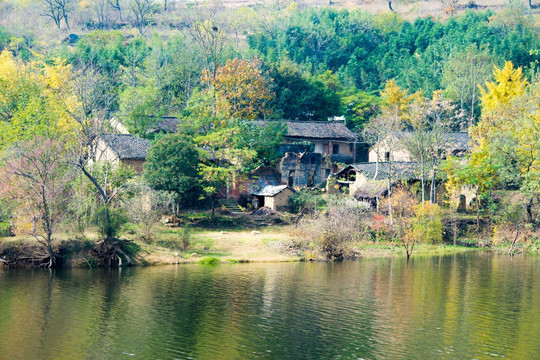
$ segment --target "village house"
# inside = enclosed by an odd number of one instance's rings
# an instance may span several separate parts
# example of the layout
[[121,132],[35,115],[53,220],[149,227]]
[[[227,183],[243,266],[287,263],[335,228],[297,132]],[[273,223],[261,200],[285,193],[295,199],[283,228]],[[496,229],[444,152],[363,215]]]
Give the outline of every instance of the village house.
[[149,133],[159,133],[163,134],[176,133],[178,130],[179,121],[177,117],[162,116],[164,117],[160,117],[158,122],[149,130]]
[[[311,151],[318,154],[326,155],[330,155],[332,162],[348,163],[352,163],[356,161],[356,135],[346,127],[344,123],[340,121],[284,121],[286,133],[283,136],[283,142],[280,149],[282,153],[291,152],[296,152],[300,153],[306,151],[306,145],[311,144]],[[177,132],[179,120],[173,117],[162,117],[150,132],[169,133],[173,133]],[[265,124],[265,121],[259,120],[254,123],[261,124]]]
[[96,153],[96,160],[109,162],[113,164],[121,163],[132,167],[137,173],[141,174],[143,170],[143,164],[145,163],[146,157],[150,144],[148,140],[139,138],[133,135],[125,134],[110,134],[106,135],[102,135],[97,142]]
[[[346,189],[350,195],[360,202],[366,203],[370,210],[378,210],[380,201],[384,197],[388,194],[389,163],[362,163],[347,166],[335,174],[333,184],[342,190]],[[417,164],[413,162],[394,162],[392,165],[391,177],[393,186],[404,183],[409,184],[416,182],[419,178],[417,172]]]
[[289,198],[294,194],[294,190],[290,188],[286,185],[281,185],[275,186],[271,185],[267,185],[259,190],[254,192],[250,194],[252,197],[252,204],[254,209],[265,207],[277,211],[287,210],[289,205]]
[[329,155],[333,162],[348,163],[352,163],[356,161],[356,135],[346,127],[344,123],[339,121],[286,121],[287,131],[283,138],[283,146],[308,143],[313,144],[313,152],[318,154]]
[[[411,133],[400,132],[374,145],[369,152],[369,162],[349,165],[333,175],[336,186],[341,189],[346,189],[356,200],[367,203],[369,208],[373,210],[378,209],[380,200],[388,194],[389,169],[392,169],[391,175],[392,185],[403,184],[409,187],[421,181],[420,166],[404,143]],[[468,133],[462,132],[444,134],[444,142],[442,149],[445,157],[450,155],[457,156],[462,156],[468,151],[470,139]],[[460,191],[459,207],[462,211],[473,200],[474,192],[470,187],[463,187]],[[445,187],[438,185],[435,194],[435,202],[441,202],[445,194]],[[390,149],[388,145],[391,141],[393,150],[390,160]]]
[[[378,157],[378,161],[393,161],[410,162],[416,160],[408,149],[404,142],[413,135],[409,132],[399,132],[373,145],[370,149],[368,155],[368,162],[376,162]],[[449,132],[444,134],[444,140],[442,148],[446,156],[450,155],[461,156],[467,152],[470,147],[470,138],[467,132]],[[392,144],[393,151],[391,151],[389,144]],[[392,159],[390,159],[390,154],[392,153]]]

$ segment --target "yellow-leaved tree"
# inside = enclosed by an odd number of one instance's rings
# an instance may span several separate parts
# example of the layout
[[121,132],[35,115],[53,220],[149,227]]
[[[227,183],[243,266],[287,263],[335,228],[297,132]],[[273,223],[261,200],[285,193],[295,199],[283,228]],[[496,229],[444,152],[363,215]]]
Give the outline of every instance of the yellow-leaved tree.
[[53,64],[48,64],[41,60],[26,62],[15,57],[8,51],[4,50],[0,55],[0,150],[12,143],[38,137],[51,138],[63,137],[70,134],[75,125],[67,110],[71,102],[71,98],[68,94],[68,85],[71,68],[62,61],[54,61]]
[[[482,117],[479,123],[470,129],[473,147],[464,164],[457,166],[447,165],[448,175],[452,184],[464,184],[476,186],[478,212],[480,210],[482,197],[488,200],[487,194],[489,189],[519,189],[525,200],[519,207],[514,207],[515,216],[508,215],[508,219],[516,224],[516,233],[514,243],[519,233],[519,226],[526,216],[533,226],[537,220],[532,207],[539,202],[540,188],[540,84],[538,80],[530,84],[525,79],[521,68],[515,68],[511,62],[506,62],[504,69],[495,68],[494,75],[495,81],[486,83],[486,88],[481,88]],[[510,213],[507,209],[499,212]]]
[[216,112],[221,115],[238,119],[262,119],[266,117],[270,114],[269,102],[275,97],[269,88],[270,80],[266,78],[260,68],[261,64],[259,59],[255,58],[250,61],[235,58],[227,60],[226,65],[218,67],[215,74],[206,69],[203,72],[202,81],[211,85],[210,92],[214,91],[217,98],[215,102]]

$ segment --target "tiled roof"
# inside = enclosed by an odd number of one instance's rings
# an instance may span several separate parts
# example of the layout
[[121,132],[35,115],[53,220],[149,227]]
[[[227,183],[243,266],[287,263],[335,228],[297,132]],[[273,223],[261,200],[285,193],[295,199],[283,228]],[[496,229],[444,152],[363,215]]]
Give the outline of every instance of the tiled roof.
[[330,121],[320,121],[316,122],[310,121],[286,121],[288,130],[286,136],[290,137],[303,138],[337,139],[352,140],[356,138],[355,134],[345,126],[342,122]]
[[273,197],[288,188],[288,186],[286,185],[281,185],[275,186],[271,185],[267,185],[261,189],[252,193],[252,195],[259,196]]
[[145,139],[141,139],[129,134],[111,134],[107,135],[102,135],[101,138],[116,155],[122,160],[132,159],[135,160],[145,160],[147,152],[150,147],[149,141]]
[[151,132],[155,132],[176,133],[177,131],[179,122],[178,118],[174,117],[161,117],[160,119],[152,130]]
[[471,138],[467,132],[455,132],[451,133],[445,133],[445,137],[447,142],[448,148],[454,151],[463,150],[467,150],[471,147],[470,144]]
[[[382,180],[387,179],[390,166],[388,162],[378,162],[378,166],[376,162],[371,162],[367,163],[362,163],[350,165],[353,168],[371,180]],[[418,162],[398,162],[394,161],[392,164],[392,179],[397,181],[398,180],[408,181],[409,180],[419,179],[418,170],[417,172]],[[338,174],[349,168],[349,166],[338,173]]]

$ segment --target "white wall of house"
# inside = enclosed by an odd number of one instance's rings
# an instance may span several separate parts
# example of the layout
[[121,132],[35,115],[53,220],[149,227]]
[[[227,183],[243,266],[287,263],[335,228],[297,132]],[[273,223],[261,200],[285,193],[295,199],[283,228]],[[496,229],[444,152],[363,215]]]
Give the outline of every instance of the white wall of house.
[[[395,149],[393,152],[392,161],[397,161],[408,162],[415,161],[409,151],[405,149]],[[388,161],[387,153],[390,153],[390,149],[386,146],[380,146],[378,150],[379,162],[384,162]],[[377,162],[377,152],[373,146],[369,151],[368,156],[368,162]]]
[[[112,163],[114,165],[118,164],[120,160],[116,154],[109,147],[103,140],[98,140],[96,150],[96,161],[99,162],[104,161]],[[92,163],[92,159],[89,163],[91,165]]]
[[[323,154],[340,154],[352,156],[354,155],[354,148],[351,149],[353,143],[349,142],[331,141],[326,140],[320,141],[315,140],[311,142],[314,144],[314,151],[312,152]],[[338,145],[338,153],[334,152],[334,145]]]

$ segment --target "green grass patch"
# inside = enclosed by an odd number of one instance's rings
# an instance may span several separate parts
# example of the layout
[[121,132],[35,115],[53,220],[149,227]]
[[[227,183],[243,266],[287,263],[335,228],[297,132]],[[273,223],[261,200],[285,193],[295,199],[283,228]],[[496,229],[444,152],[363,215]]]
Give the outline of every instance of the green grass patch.
[[220,260],[218,258],[212,257],[208,257],[200,259],[198,263],[204,265],[216,265],[220,264]]

